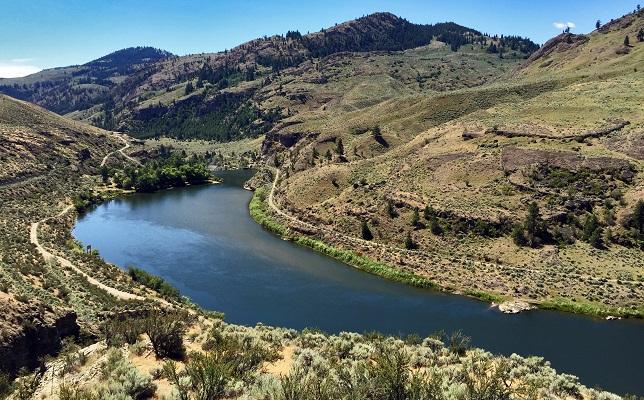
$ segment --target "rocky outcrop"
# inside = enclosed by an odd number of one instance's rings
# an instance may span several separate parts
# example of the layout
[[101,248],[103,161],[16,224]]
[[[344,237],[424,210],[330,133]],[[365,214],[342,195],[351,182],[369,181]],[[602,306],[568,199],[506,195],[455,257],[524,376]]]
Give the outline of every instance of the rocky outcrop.
[[[535,62],[546,57],[553,52],[563,52],[568,51],[587,42],[590,39],[585,35],[578,35],[570,33],[563,33],[547,41],[539,50],[535,51],[519,69],[525,68]],[[546,65],[541,64],[545,67],[549,65],[547,62]]]
[[500,311],[506,314],[518,314],[518,313],[530,310],[537,308],[536,307],[526,302],[517,300],[513,300],[511,301],[507,301],[502,303],[498,305]]
[[61,347],[61,340],[66,337],[79,335],[79,326],[76,321],[76,313],[71,310],[52,307],[46,304],[37,301],[21,302],[9,295],[1,295],[0,300],[4,311],[0,317],[0,370],[14,375],[22,368],[33,368],[37,366],[40,359],[45,355],[57,353]]

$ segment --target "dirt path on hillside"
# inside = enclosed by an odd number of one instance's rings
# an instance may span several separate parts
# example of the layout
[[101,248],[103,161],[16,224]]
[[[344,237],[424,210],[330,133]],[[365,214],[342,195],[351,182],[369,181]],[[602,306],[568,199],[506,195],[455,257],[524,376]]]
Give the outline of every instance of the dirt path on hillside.
[[[376,248],[384,249],[390,252],[400,252],[404,254],[432,257],[437,254],[431,252],[420,250],[413,250],[405,249],[394,246],[367,240],[337,232],[329,228],[317,226],[302,220],[281,210],[276,204],[274,200],[274,195],[279,179],[280,173],[279,169],[275,168],[275,177],[268,198],[268,205],[278,215],[294,223],[313,231],[322,231],[333,237],[337,238],[373,249]],[[464,262],[470,263],[474,266],[496,270],[538,273],[544,273],[541,269],[512,266],[480,261],[464,258]],[[590,275],[570,272],[551,272],[550,273],[558,274],[585,280],[590,279],[595,279],[595,277]],[[605,279],[606,282],[616,283],[621,283],[638,284],[638,281],[619,279]],[[534,300],[528,298],[527,302],[534,303]]]
[[[60,256],[54,255],[49,251],[39,242],[38,235],[38,231],[40,224],[54,217],[47,217],[32,224],[30,230],[30,242],[34,244],[37,250],[43,257],[45,261],[56,260],[61,266],[69,268],[86,278],[90,284],[103,290],[113,296],[122,300],[144,300],[143,297],[111,287],[100,282],[86,273],[76,266],[70,261]],[[55,217],[60,217],[64,215],[72,209],[74,205],[69,205]]]
[[121,148],[112,152],[108,153],[102,160],[100,166],[103,167],[107,162],[110,156],[115,155],[113,154],[119,153],[128,160],[140,166],[140,162],[126,154],[124,151],[130,147],[131,147],[129,140],[125,138],[120,134],[115,134],[115,137],[122,141],[125,145]]

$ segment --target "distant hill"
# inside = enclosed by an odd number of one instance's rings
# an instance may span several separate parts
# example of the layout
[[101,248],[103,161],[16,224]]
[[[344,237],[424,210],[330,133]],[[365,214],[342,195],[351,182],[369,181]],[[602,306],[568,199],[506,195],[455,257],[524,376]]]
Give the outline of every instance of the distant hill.
[[60,114],[66,114],[74,111],[83,110],[111,101],[111,91],[129,76],[158,61],[172,57],[171,53],[150,47],[134,47],[117,51],[108,55],[82,65],[57,68],[41,71],[23,78],[16,78],[0,79],[0,92],[16,98],[32,102]]
[[[136,48],[121,50],[84,65],[48,70],[23,78],[0,80],[0,92],[36,103],[53,111],[109,129],[123,130],[140,137],[165,135],[183,138],[197,137],[224,140],[257,135],[268,131],[292,109],[281,100],[266,101],[265,92],[272,82],[292,74],[298,80],[297,70],[307,69],[312,63],[322,65],[345,58],[349,64],[357,52],[376,56],[376,52],[388,52],[393,56],[412,49],[426,47],[427,59],[434,63],[443,62],[431,55],[436,53],[451,59],[450,52],[468,57],[474,49],[473,60],[478,65],[482,55],[497,71],[492,73],[484,64],[478,84],[498,76],[508,63],[516,65],[539,47],[532,41],[518,37],[488,37],[475,30],[450,22],[431,25],[415,24],[389,13],[376,13],[309,34],[292,31],[282,35],[257,39],[223,52],[175,57],[166,52],[151,48]],[[294,93],[276,94],[289,102],[300,94]],[[382,65],[378,74],[390,74],[389,66]],[[361,71],[352,71],[358,77],[364,77]],[[404,74],[419,73],[407,70]]]

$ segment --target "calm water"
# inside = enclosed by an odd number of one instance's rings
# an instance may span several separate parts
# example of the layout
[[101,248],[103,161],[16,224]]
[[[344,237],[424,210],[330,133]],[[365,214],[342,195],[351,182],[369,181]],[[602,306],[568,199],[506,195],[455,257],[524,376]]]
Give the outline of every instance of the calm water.
[[226,184],[185,188],[123,198],[102,205],[79,219],[73,233],[77,239],[98,249],[105,259],[121,266],[134,265],[161,276],[202,307],[225,312],[228,322],[250,325],[260,322],[271,325],[296,328],[315,327],[331,332],[375,330],[391,334],[429,334],[439,330],[452,331],[459,329],[473,338],[473,344],[495,353],[545,356],[560,371],[578,375],[584,384],[622,393],[644,394],[644,324],[640,321],[605,321],[556,312],[537,311],[511,316],[503,314],[476,300],[408,287],[361,272],[304,248],[282,240],[263,230],[248,216],[247,205],[252,193],[241,189],[241,183],[250,175],[249,171],[223,173]]

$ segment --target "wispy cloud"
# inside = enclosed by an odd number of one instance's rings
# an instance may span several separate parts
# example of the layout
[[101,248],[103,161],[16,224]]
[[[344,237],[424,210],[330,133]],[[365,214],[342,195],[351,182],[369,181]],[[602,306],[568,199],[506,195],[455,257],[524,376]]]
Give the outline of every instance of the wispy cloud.
[[35,60],[35,58],[16,58],[9,61],[12,63],[17,63],[19,64],[28,63]]
[[576,27],[576,24],[572,22],[555,22],[554,21],[553,26],[558,29],[562,29],[571,28],[571,29]]
[[35,73],[43,69],[30,63],[35,60],[32,58],[19,58],[17,59],[13,59],[6,61],[0,61],[0,78],[10,78],[21,77]]

